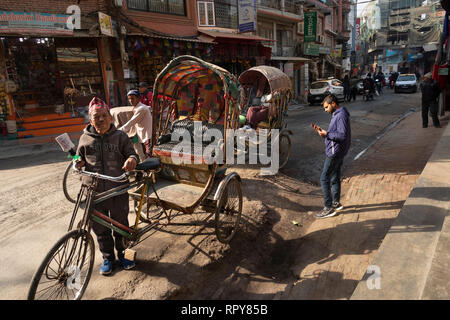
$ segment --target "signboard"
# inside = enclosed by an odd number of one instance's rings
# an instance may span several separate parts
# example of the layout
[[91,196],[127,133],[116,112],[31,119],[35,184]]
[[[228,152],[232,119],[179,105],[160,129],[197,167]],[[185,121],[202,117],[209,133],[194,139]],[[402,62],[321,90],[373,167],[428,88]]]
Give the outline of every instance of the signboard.
[[325,47],[321,46],[320,48],[319,46],[319,53],[322,54],[331,54],[331,49],[329,47]]
[[256,0],[238,0],[238,10],[239,28],[239,32],[247,32],[256,31],[256,19],[257,15],[256,8]]
[[315,56],[319,56],[319,44],[313,43],[309,42],[311,43],[305,43],[304,46],[304,54],[306,55]]
[[448,67],[446,68],[439,68],[438,71],[438,75],[448,75]]
[[114,36],[112,23],[111,18],[110,16],[105,14],[101,12],[98,12],[100,29],[101,33],[101,34],[109,36]]
[[316,42],[317,34],[317,12],[313,11],[309,12],[304,13],[304,42]]
[[73,27],[69,28],[67,21],[71,16],[64,14],[43,13],[33,12],[0,11],[0,34],[43,35],[73,35]]
[[335,50],[332,50],[331,56],[337,58],[341,57],[342,53],[342,45],[336,45],[334,49]]
[[360,49],[361,35],[360,22],[360,18],[358,18],[356,19],[355,32],[355,37],[356,51],[359,51]]

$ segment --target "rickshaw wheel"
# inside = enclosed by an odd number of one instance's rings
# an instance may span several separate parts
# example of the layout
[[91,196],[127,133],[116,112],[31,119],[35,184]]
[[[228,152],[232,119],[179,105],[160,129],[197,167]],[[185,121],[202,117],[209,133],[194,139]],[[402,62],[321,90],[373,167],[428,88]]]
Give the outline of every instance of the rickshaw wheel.
[[291,141],[289,135],[285,134],[281,134],[279,138],[279,167],[280,169],[286,165],[289,159],[291,151]]
[[[163,212],[159,207],[155,206],[154,207],[154,208],[151,207],[147,215],[147,205],[148,205],[146,201],[144,201],[141,210],[140,221],[146,223],[152,223],[152,221],[158,219],[163,213]],[[133,201],[135,214],[139,213],[138,212],[139,206],[139,200],[135,199]]]
[[237,177],[234,177],[227,182],[217,201],[215,213],[215,229],[218,240],[223,243],[229,243],[234,236],[238,228],[242,212],[242,194],[241,183]]

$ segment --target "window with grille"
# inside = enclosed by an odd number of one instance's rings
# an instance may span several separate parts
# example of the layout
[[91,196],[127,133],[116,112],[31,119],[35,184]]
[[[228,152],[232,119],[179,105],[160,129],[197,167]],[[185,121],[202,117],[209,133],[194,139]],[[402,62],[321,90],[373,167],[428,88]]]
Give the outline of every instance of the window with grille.
[[127,5],[128,9],[140,10],[145,11],[159,13],[186,16],[186,0],[127,0]]
[[215,16],[216,26],[218,27],[236,29],[238,28],[238,22],[237,1],[235,0],[222,0],[218,1],[215,1]]
[[197,2],[198,12],[198,16],[199,26],[215,26],[215,16],[214,3],[212,2],[199,1]]

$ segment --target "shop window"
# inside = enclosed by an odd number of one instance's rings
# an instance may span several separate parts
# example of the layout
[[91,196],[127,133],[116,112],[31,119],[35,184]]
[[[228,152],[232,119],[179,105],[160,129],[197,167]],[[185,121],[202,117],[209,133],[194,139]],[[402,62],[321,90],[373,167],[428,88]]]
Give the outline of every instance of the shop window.
[[127,5],[128,9],[140,10],[145,11],[159,13],[175,15],[179,15],[186,16],[186,0],[127,0]]
[[212,2],[199,1],[197,2],[198,10],[198,16],[199,26],[215,26],[215,18],[214,3]]

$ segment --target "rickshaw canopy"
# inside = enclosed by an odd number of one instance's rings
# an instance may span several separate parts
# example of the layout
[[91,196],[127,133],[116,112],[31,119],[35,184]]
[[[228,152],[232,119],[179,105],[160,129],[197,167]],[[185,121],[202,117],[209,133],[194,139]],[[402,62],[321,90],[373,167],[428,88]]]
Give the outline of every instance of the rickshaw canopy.
[[266,78],[270,86],[270,91],[273,92],[279,90],[286,90],[290,91],[292,87],[290,78],[283,72],[279,69],[274,67],[262,65],[263,66],[259,66],[253,67],[243,72],[239,77],[239,81],[241,85],[252,84],[257,80],[262,77]]
[[157,106],[156,112],[161,113],[170,105],[166,102],[175,102],[174,110],[178,118],[183,117],[196,116],[195,120],[207,120],[214,123],[223,123],[227,113],[238,112],[238,108],[240,99],[240,87],[239,83],[235,77],[225,69],[192,56],[179,56],[171,61],[160,73],[155,80],[153,96],[153,107]]

